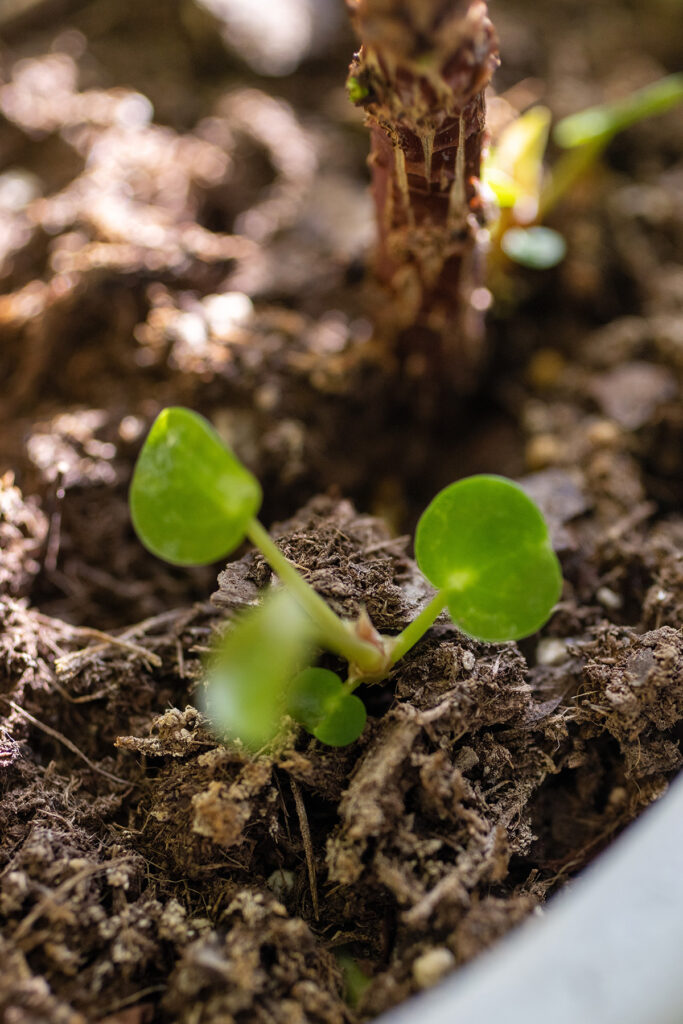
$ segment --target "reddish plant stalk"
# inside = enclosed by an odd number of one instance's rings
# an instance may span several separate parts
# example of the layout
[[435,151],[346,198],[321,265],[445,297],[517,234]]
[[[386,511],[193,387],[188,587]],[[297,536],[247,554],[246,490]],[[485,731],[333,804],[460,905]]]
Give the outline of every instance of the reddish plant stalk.
[[484,0],[347,0],[353,23],[362,45],[352,64],[349,79],[349,96],[366,111],[366,121],[371,129],[371,164],[378,225],[376,276],[390,291],[388,322],[399,337],[398,347],[408,374],[439,373],[461,392],[471,387],[483,355],[484,256],[482,234],[483,216],[478,194],[482,147],[485,136],[485,89],[498,62],[496,37]]

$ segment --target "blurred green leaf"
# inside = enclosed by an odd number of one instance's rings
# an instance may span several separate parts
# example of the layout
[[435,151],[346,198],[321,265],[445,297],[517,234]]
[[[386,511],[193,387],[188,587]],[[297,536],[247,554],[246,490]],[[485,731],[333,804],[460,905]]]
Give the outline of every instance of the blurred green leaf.
[[600,141],[606,144],[614,135],[640,120],[663,113],[675,106],[683,100],[683,73],[677,73],[663,78],[613,103],[596,106],[567,117],[557,123],[553,132],[553,140],[562,148],[573,148]]
[[355,76],[350,76],[347,81],[347,94],[352,104],[360,104],[369,94],[369,88]]
[[172,407],[163,410],[155,420],[138,458],[130,490],[130,508],[134,527],[141,540],[152,553],[174,564],[191,565],[210,563],[232,552],[243,540],[250,521],[258,511],[262,498],[260,484],[226,446],[208,421],[188,408]]
[[543,160],[547,145],[551,115],[547,107],[535,106],[516,119],[502,132],[497,144],[485,162],[483,172],[483,181],[494,193],[500,206],[504,208],[519,207],[520,219],[526,222],[535,219],[543,174]]
[[288,713],[311,733],[325,716],[327,702],[335,700],[343,689],[343,683],[340,677],[333,671],[321,668],[310,667],[303,670],[292,682],[289,688],[287,705]]
[[561,592],[562,580],[559,564],[552,549],[546,523],[539,509],[520,487],[505,478],[491,476],[473,476],[450,485],[436,496],[422,515],[417,527],[415,545],[417,561],[422,571],[434,586],[448,593],[448,609],[455,624],[466,633],[480,640],[498,642],[522,638],[535,632],[546,622]]
[[331,746],[345,746],[355,741],[362,733],[367,718],[364,703],[347,690],[340,677],[333,672],[322,668],[308,668],[298,675],[289,688],[288,709],[291,716],[322,742]]
[[537,270],[549,269],[560,263],[566,255],[567,248],[565,240],[562,235],[552,229],[542,226],[533,226],[528,228],[510,228],[503,235],[501,241],[501,247],[504,253],[512,260],[524,266]]
[[261,606],[246,613],[236,621],[212,654],[207,672],[206,711],[219,735],[231,739],[239,739],[250,749],[259,750],[277,735],[286,707],[291,680],[312,655],[315,633],[310,619],[287,590],[276,590],[267,594]]
[[347,950],[337,950],[335,954],[343,975],[346,1000],[352,1009],[356,1009],[364,993],[371,983],[372,978],[363,971],[355,958]]
[[497,167],[486,164],[483,170],[482,177],[483,184],[488,187],[493,194],[499,206],[504,209],[513,207],[515,203],[522,195],[519,185],[511,176]]

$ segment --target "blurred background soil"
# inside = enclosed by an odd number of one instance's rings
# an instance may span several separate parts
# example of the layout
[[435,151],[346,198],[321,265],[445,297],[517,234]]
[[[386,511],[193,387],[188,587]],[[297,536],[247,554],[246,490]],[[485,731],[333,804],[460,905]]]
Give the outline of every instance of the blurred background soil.
[[[341,0],[0,0],[0,821],[0,1003],[11,1021],[340,1021],[351,1019],[334,950],[347,949],[374,978],[357,1012],[373,1015],[474,956],[544,900],[664,790],[681,763],[683,543],[683,116],[680,109],[632,128],[613,142],[602,164],[553,214],[550,223],[568,238],[568,259],[544,275],[508,267],[494,279],[485,368],[474,394],[456,400],[436,381],[413,384],[372,325],[378,299],[367,280],[374,229],[366,173],[367,135],[343,88],[354,44]],[[567,583],[561,605],[539,638],[497,648],[470,643],[444,624],[368,701],[372,721],[360,743],[331,752],[295,735],[281,757],[251,762],[216,745],[194,707],[202,653],[226,615],[251,602],[269,574],[251,554],[227,569],[213,604],[218,567],[188,571],[163,566],[144,551],[132,533],[125,500],[133,462],[150,421],[167,404],[187,404],[208,415],[265,484],[265,521],[290,520],[275,530],[288,553],[346,615],[366,603],[380,628],[399,629],[425,596],[403,535],[438,487],[474,471],[521,477],[548,514]],[[519,110],[540,99],[557,117],[618,96],[680,67],[683,14],[678,0],[553,0],[542,5],[492,0],[502,59],[494,91]],[[491,126],[503,107],[492,94]]]

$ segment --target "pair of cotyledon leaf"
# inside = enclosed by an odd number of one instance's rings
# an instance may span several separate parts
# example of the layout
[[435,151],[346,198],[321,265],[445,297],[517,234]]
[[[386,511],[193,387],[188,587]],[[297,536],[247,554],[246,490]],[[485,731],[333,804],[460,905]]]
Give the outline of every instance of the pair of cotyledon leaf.
[[[452,618],[463,631],[480,640],[497,642],[520,638],[536,631],[547,619],[560,593],[561,576],[542,513],[518,485],[497,476],[475,476],[454,483],[435,496],[418,523],[415,541],[416,559],[423,573],[437,589]],[[326,645],[325,624],[314,623],[295,595],[284,589],[269,594],[260,607],[246,614],[225,638],[210,661],[209,713],[252,748],[267,742],[276,733],[283,714],[288,713],[324,743],[345,744],[357,737],[365,721],[365,707],[335,673],[308,667],[317,647]],[[137,533],[151,552],[178,565],[207,564],[227,555],[252,533],[258,544],[259,527],[255,518],[262,500],[261,487],[204,418],[185,408],[168,408],[158,415],[137,462],[130,494],[131,513]]]

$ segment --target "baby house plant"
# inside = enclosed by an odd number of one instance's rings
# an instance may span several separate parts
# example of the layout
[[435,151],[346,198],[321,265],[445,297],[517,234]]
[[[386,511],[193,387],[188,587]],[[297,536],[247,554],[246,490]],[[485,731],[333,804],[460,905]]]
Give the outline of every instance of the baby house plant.
[[[380,635],[364,612],[355,622],[341,620],[284,556],[256,517],[261,503],[261,487],[204,418],[187,408],[167,408],[159,414],[140,453],[130,491],[131,514],[139,537],[153,553],[177,565],[210,563],[234,551],[247,537],[260,550],[284,586],[266,596],[261,606],[242,617],[215,651],[209,667],[209,713],[221,733],[257,749],[273,740],[286,713],[322,742],[338,747],[357,740],[366,722],[365,706],[353,691],[362,683],[381,683],[396,663],[417,643],[445,608],[458,628],[478,640],[499,642],[519,639],[535,632],[546,622],[561,591],[561,574],[542,513],[518,485],[497,476],[472,476],[441,490],[424,512],[416,529],[415,550],[418,565],[437,593],[420,613],[397,637]],[[346,680],[328,669],[310,666],[319,647],[335,653],[349,664]]]
[[[594,164],[614,134],[633,121],[663,110],[681,100],[682,77],[673,75],[621,102],[592,110],[557,125],[552,140],[564,153],[549,172],[543,168],[551,113],[538,105],[511,123],[485,160],[485,90],[497,60],[495,36],[484,4],[406,0],[403,4],[348,0],[362,45],[348,80],[350,99],[364,110],[372,133],[371,167],[378,228],[375,277],[390,298],[374,318],[384,336],[392,339],[405,374],[445,380],[450,391],[470,391],[482,372],[484,341],[482,326],[486,302],[485,252],[496,270],[505,257],[539,270],[553,265],[565,255],[565,241],[542,222],[573,182]],[[140,455],[131,493],[132,516],[141,539],[157,555],[179,565],[215,562],[249,539],[262,553],[282,584],[264,593],[260,605],[233,620],[207,660],[205,707],[219,736],[257,751],[273,746],[287,721],[293,719],[323,744],[341,747],[358,739],[366,723],[366,687],[382,683],[402,658],[446,609],[458,628],[476,639],[498,642],[522,638],[543,626],[560,594],[561,577],[541,513],[517,485],[497,477],[474,477],[454,483],[436,496],[421,518],[414,541],[417,563],[437,592],[411,623],[395,635],[380,635],[364,612],[352,622],[340,619],[285,557],[258,520],[261,487],[203,418],[187,409],[170,408],[160,414]],[[327,650],[348,666],[343,673],[333,661],[315,662]]]
[[[367,225],[358,171],[365,147],[339,89],[346,44],[272,93],[291,97],[294,114],[264,95],[263,78],[218,109],[217,62],[200,42],[193,62],[162,43],[168,25],[186,41],[192,4],[97,4],[28,2],[41,16],[37,41],[3,47],[0,204],[9,250],[3,257],[2,360],[8,380],[0,446],[20,475],[0,480],[0,1018],[14,1023],[171,1020],[180,1024],[338,1024],[381,1014],[453,969],[452,986],[467,985],[469,1010],[437,989],[437,1020],[467,1024],[681,1024],[681,792],[671,792],[642,827],[651,838],[627,877],[602,850],[679,771],[683,686],[680,485],[680,278],[673,265],[682,225],[671,166],[682,152],[674,120],[637,129],[605,155],[608,189],[583,188],[544,224],[550,206],[618,128],[677,99],[680,75],[555,128],[535,95],[508,94],[511,121],[485,155],[484,91],[496,45],[483,3],[454,0],[355,0],[351,5],[362,46],[348,86],[373,131],[373,190],[380,228],[373,289],[358,290],[359,259],[350,264],[313,204],[332,171]],[[587,4],[566,0],[500,19],[509,82],[537,75],[550,110],[577,108],[674,71],[675,32],[646,36],[670,2]],[[270,538],[259,524],[260,488],[200,418],[167,410],[153,433],[136,475],[133,513],[147,543],[178,564],[222,557],[243,539],[257,543],[274,566],[273,580],[258,552],[229,564],[212,605],[191,603],[211,586],[211,573],[171,571],[141,550],[131,532],[123,491],[153,395],[225,418],[268,480],[269,508],[299,507],[315,481],[389,509],[482,466],[521,472],[524,442],[551,442],[528,491],[549,509],[567,583],[548,629],[520,646],[472,641],[532,630],[551,607],[555,579],[544,531],[514,486],[499,479],[460,481],[436,499],[418,532],[417,556],[435,591],[380,521],[318,497]],[[569,934],[560,901],[541,917],[540,904],[599,853],[599,878],[577,905],[580,879],[565,901],[585,912]],[[58,6],[78,18],[43,59],[30,60]],[[497,983],[482,952],[507,930],[515,961]],[[108,38],[158,108],[155,124],[147,101],[120,88]],[[566,233],[567,265],[534,278],[507,260],[548,267],[566,245],[547,228]],[[492,293],[500,300],[487,339],[504,358],[487,365],[482,319]],[[79,88],[75,56],[109,7]],[[215,315],[225,288],[237,289],[240,327]],[[560,363],[543,381],[526,359],[540,344]],[[432,1024],[431,1010],[410,1001],[391,1018]],[[275,234],[245,238],[241,228],[269,212]],[[300,202],[321,239],[291,227]],[[588,39],[597,59],[592,72],[575,61]],[[453,393],[485,388],[485,402],[454,401]],[[343,112],[321,135],[335,89]],[[608,1012],[595,998],[611,989],[622,1001]],[[45,176],[4,174],[7,159]],[[198,690],[217,737],[192,706]],[[472,1004],[470,958],[482,988]],[[299,272],[283,290],[276,268]],[[435,625],[401,658],[445,602]],[[527,916],[533,945],[514,927]],[[562,948],[548,933],[565,920]],[[330,200],[346,227],[346,205]]]

